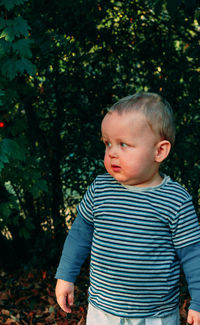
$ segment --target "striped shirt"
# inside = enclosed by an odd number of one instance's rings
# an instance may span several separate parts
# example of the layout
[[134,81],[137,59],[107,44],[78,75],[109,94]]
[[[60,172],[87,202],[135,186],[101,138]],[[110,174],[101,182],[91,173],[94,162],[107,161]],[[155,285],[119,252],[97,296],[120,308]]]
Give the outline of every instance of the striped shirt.
[[180,265],[176,253],[176,249],[191,245],[200,241],[200,230],[192,202],[191,197],[183,187],[166,176],[160,185],[152,188],[124,187],[108,174],[97,176],[78,207],[78,212],[86,222],[94,225],[94,229],[91,254],[89,299],[90,303],[100,309],[117,316],[129,318],[163,317],[169,314],[177,307],[179,298],[179,287]]

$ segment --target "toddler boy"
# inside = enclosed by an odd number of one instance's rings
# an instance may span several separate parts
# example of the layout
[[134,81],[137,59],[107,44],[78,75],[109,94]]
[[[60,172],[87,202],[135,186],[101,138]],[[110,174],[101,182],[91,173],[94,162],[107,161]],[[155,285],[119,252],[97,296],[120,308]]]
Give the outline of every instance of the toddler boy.
[[188,314],[188,324],[200,325],[200,229],[191,197],[183,187],[168,176],[161,174],[159,170],[160,165],[167,157],[174,142],[175,136],[175,130],[172,110],[168,102],[163,99],[158,94],[142,92],[122,99],[113,105],[102,121],[102,138],[105,145],[105,155],[104,162],[107,173],[97,177],[88,189],[78,208],[78,215],[67,237],[56,275],[57,280],[56,295],[58,303],[64,311],[69,312],[73,303],[74,287],[73,283],[80,271],[81,266],[91,252],[90,273],[89,304],[87,319],[87,325],[110,325],[114,324],[147,325],[180,325],[178,308],[179,300],[179,289],[180,265],[183,266],[192,300]]

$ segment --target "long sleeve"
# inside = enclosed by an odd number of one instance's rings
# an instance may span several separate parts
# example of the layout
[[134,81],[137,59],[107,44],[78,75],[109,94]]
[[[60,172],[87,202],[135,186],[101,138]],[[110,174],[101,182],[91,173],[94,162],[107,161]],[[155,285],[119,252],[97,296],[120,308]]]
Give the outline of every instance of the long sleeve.
[[55,278],[60,279],[71,282],[75,282],[76,278],[80,272],[81,267],[84,262],[90,253],[91,249],[92,240],[93,234],[93,225],[86,222],[79,214],[75,220],[70,231],[69,232],[64,245],[59,265],[56,273]]
[[184,273],[186,277],[187,282],[189,291],[190,292],[191,300],[190,309],[200,312],[200,242],[197,243],[183,248],[176,249],[178,257],[183,268]]

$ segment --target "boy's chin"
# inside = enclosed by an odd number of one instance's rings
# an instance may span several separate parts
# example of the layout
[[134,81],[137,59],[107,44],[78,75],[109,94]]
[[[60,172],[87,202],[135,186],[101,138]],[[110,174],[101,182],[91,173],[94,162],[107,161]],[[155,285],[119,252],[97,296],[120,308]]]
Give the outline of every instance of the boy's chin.
[[125,178],[120,176],[120,175],[113,173],[109,173],[116,181],[123,185],[132,185],[130,184],[129,184],[129,180],[123,179]]

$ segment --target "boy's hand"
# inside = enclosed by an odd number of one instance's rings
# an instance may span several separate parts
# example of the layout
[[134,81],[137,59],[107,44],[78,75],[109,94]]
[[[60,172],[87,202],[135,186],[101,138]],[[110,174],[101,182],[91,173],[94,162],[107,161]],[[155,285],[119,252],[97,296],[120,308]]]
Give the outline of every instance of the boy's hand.
[[57,301],[60,307],[67,313],[71,313],[71,308],[68,306],[72,306],[74,302],[74,284],[71,282],[69,282],[59,279],[58,278],[56,288],[55,290]]
[[200,312],[195,311],[190,309],[188,312],[188,315],[187,320],[188,324],[196,325],[200,325]]

